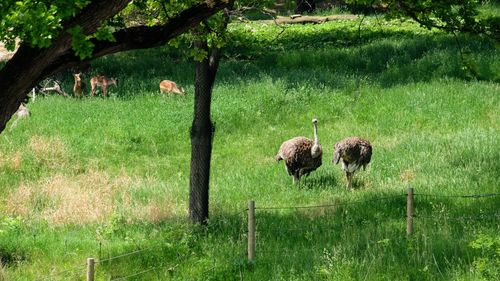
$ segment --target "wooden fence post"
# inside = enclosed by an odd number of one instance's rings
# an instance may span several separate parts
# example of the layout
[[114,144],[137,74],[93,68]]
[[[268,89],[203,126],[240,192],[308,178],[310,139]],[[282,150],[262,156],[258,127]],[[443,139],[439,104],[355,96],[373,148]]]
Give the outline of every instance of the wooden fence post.
[[409,187],[407,191],[407,235],[412,235],[413,231],[413,223],[414,205],[414,197],[413,188],[411,187]]
[[255,258],[255,248],[256,244],[255,237],[255,202],[253,201],[249,201],[248,204],[248,260],[252,262]]
[[86,281],[94,281],[94,259],[92,258],[88,258],[87,261],[87,270]]

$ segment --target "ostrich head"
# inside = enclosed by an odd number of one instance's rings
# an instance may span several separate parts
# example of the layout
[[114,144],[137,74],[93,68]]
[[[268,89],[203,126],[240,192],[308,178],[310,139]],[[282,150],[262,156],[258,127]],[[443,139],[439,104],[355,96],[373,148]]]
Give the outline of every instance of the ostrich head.
[[317,122],[318,122],[316,118],[315,117],[312,121],[314,128],[314,141],[313,145],[311,149],[311,154],[314,159],[322,154],[322,148],[320,144],[319,143],[318,137]]

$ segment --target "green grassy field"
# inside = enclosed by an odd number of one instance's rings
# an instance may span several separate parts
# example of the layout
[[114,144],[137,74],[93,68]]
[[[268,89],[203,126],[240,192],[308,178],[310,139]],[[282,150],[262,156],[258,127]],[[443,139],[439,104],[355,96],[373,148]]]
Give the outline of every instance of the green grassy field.
[[[33,117],[0,134],[0,280],[84,280],[86,257],[97,258],[96,280],[113,280],[130,275],[126,280],[496,280],[499,276],[499,197],[461,198],[464,194],[499,194],[500,170],[500,54],[495,44],[486,38],[458,36],[464,54],[462,60],[454,36],[423,30],[413,23],[385,22],[372,16],[361,21],[341,21],[315,25],[287,26],[283,34],[280,27],[258,23],[230,24],[230,42],[219,70],[213,94],[212,117],[216,124],[213,149],[210,191],[210,220],[207,228],[187,224],[190,147],[189,131],[193,109],[193,64],[181,58],[176,49],[163,48],[118,54],[93,62],[91,74],[103,73],[120,78],[118,87],[110,89],[110,98],[66,98],[55,96],[39,98],[29,105]],[[323,165],[296,187],[281,164],[273,159],[282,141],[301,135],[312,138],[311,118],[319,119],[319,138],[324,150]],[[334,142],[355,134],[371,141],[375,151],[369,168],[355,176],[354,190],[348,190],[340,167],[331,165]],[[257,258],[253,264],[246,261],[246,208],[248,200],[255,200],[257,208]],[[415,234],[406,237],[406,191],[409,186],[415,187]],[[175,80],[189,92],[186,96],[161,96],[157,85],[161,79]],[[72,80],[70,73],[62,77],[63,87],[70,92]],[[298,206],[324,206],[312,208],[294,208]],[[471,67],[480,75],[473,78]]]

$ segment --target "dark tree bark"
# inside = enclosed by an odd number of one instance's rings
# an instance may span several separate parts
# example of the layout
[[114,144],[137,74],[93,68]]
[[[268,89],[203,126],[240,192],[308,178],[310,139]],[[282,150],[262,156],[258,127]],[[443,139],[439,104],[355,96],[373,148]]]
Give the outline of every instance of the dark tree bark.
[[296,6],[295,13],[299,14],[306,13],[310,13],[315,11],[316,7],[315,0],[296,0]]
[[[194,116],[191,129],[191,148],[190,183],[189,216],[192,222],[201,224],[205,224],[209,216],[209,189],[210,167],[212,148],[212,143],[215,127],[211,119],[211,95],[220,59],[220,48],[213,47],[207,58],[200,62],[196,62],[195,81],[195,89]],[[209,52],[209,50],[206,39],[195,42],[195,47]]]
[[[212,85],[214,81],[215,75],[211,75],[210,60],[211,59],[207,58],[202,61],[196,63],[194,115],[191,131],[191,159],[189,211],[189,216],[192,221],[196,223],[205,223],[209,215],[209,188],[210,166],[214,126],[211,120],[210,113]],[[207,41],[197,41],[194,47],[208,51]]]
[[0,71],[0,133],[4,130],[7,122],[18,108],[20,103],[25,99],[30,89],[34,87],[38,82],[56,72],[70,67],[74,67],[93,59],[106,55],[123,51],[160,46],[177,36],[196,26],[202,21],[229,5],[221,0],[215,0],[213,4],[209,6],[205,3],[194,6],[180,13],[163,25],[150,27],[144,26],[128,28],[118,31],[114,34],[116,42],[93,41],[95,45],[92,57],[82,62],[71,49],[71,35],[67,32],[68,28],[78,25],[82,27],[85,34],[91,34],[95,32],[104,20],[108,19],[121,11],[131,0],[94,0],[75,17],[63,23],[63,28],[59,36],[55,39],[50,47],[42,49],[30,47],[28,44],[22,43],[14,55]]

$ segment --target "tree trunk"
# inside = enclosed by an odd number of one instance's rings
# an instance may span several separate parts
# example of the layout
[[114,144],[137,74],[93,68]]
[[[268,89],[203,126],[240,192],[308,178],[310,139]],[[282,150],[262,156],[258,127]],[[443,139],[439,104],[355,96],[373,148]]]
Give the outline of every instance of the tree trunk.
[[[195,89],[194,116],[191,131],[191,141],[192,151],[190,171],[190,181],[189,216],[192,222],[202,224],[206,224],[209,217],[209,185],[212,145],[213,136],[215,131],[215,127],[211,120],[211,95],[221,55],[221,49],[214,44],[209,50],[206,33],[203,39],[195,41],[194,47],[203,50],[208,54],[208,57],[196,63],[195,80]],[[232,7],[233,3],[232,0],[229,5],[225,10],[224,22],[223,33],[229,21],[229,13],[228,9]]]
[[[213,56],[211,56],[201,61],[196,63],[195,80],[195,89],[194,116],[191,131],[191,140],[192,152],[191,150],[190,183],[189,214],[191,220],[196,223],[204,224],[209,216],[209,188],[210,166],[213,134],[215,129],[210,117],[211,97],[212,87],[215,77],[212,73],[210,66],[210,62]],[[208,51],[207,40],[196,41],[194,47]]]
[[295,13],[299,14],[306,13],[311,13],[315,11],[316,7],[315,0],[296,0],[296,6]]

